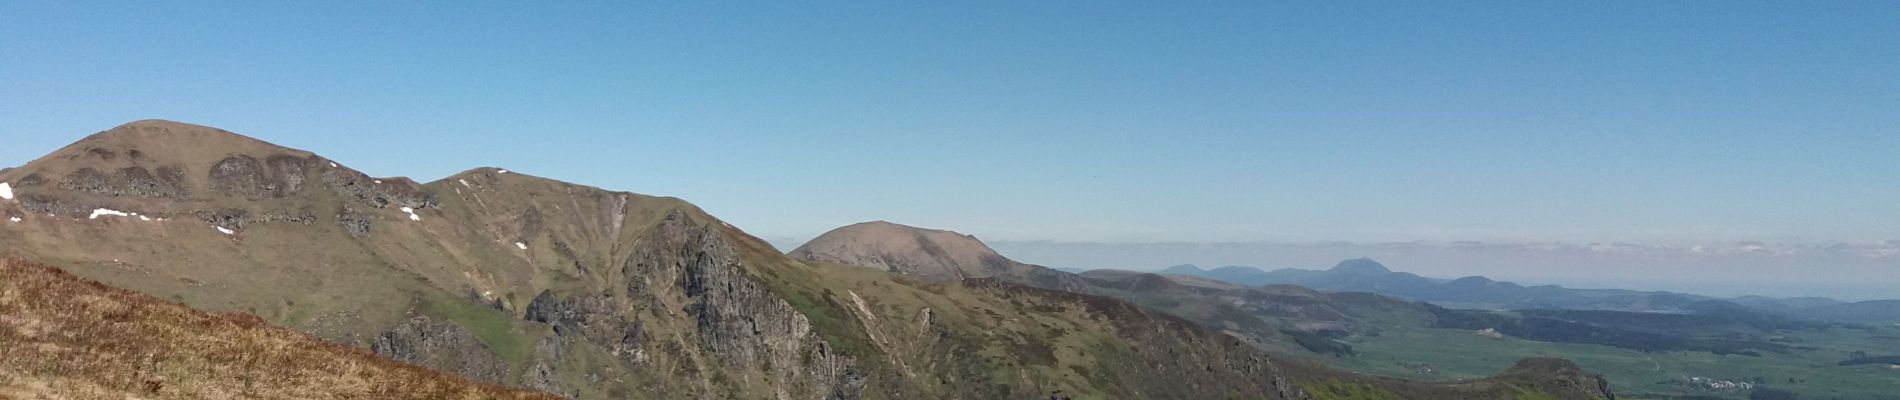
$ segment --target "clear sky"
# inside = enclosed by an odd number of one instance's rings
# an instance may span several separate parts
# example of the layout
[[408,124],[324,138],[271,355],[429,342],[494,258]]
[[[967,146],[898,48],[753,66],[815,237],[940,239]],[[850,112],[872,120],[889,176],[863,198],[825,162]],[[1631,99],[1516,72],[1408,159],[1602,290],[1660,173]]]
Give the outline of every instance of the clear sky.
[[369,173],[430,180],[484,164],[614,189],[683,197],[762,237],[805,238],[847,223],[878,219],[964,231],[990,239],[1131,242],[1188,241],[1436,241],[1698,243],[1731,241],[1810,242],[1900,240],[1900,1],[1348,2],[1129,3],[1027,2],[740,2],[717,4],[530,4],[518,2],[122,2],[118,4],[0,1],[0,165],[18,165],[92,132],[136,119],[162,118],[215,126],[339,159]]

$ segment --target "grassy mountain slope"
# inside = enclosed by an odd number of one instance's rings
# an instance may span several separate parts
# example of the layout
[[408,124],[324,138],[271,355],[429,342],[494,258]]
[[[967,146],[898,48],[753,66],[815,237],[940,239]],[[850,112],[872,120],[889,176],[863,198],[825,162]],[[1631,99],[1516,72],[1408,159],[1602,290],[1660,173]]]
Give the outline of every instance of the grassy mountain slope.
[[1019,398],[1053,396],[1080,398],[1304,398],[1273,360],[1232,339],[1133,308],[1002,281],[927,282],[870,269],[798,260],[678,199],[609,191],[491,168],[474,169],[426,184],[402,178],[375,178],[309,152],[282,148],[212,128],[162,121],[140,121],[102,132],[26,165],[0,172],[16,196],[0,201],[0,252],[49,264],[72,274],[213,311],[246,313],[323,338],[480,381],[532,388],[577,398]]
[[551,399],[555,396],[474,383],[456,376],[393,362],[358,349],[330,344],[304,334],[268,325],[263,321],[247,314],[210,314],[148,296],[87,281],[48,267],[0,258],[0,351],[0,399],[114,398],[201,399],[270,398],[329,399],[369,398],[392,399]]

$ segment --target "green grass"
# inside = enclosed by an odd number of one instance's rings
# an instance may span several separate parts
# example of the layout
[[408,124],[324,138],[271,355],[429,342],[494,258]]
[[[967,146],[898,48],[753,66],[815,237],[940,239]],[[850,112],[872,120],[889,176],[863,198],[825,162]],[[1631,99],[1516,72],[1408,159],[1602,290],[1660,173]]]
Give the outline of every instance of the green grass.
[[1541,391],[1510,384],[1506,384],[1512,389],[1516,391],[1515,400],[1560,400],[1557,396]]
[[[1852,351],[1874,348],[1880,343],[1866,339],[1875,335],[1895,335],[1893,328],[1871,332],[1841,329],[1787,334],[1801,346],[1815,347],[1786,354],[1766,354],[1762,357],[1716,355],[1704,352],[1645,353],[1605,346],[1536,342],[1511,338],[1493,339],[1462,330],[1415,328],[1389,328],[1377,337],[1359,337],[1352,340],[1358,357],[1315,359],[1364,373],[1415,379],[1444,380],[1484,377],[1499,372],[1522,357],[1545,356],[1571,359],[1589,371],[1604,374],[1620,397],[1637,399],[1695,395],[1745,400],[1747,391],[1718,392],[1692,389],[1676,382],[1688,376],[1750,382],[1758,377],[1770,387],[1793,391],[1807,398],[1868,398],[1893,394],[1894,388],[1900,388],[1900,372],[1880,366],[1845,367],[1834,365]],[[1422,371],[1422,366],[1431,368],[1431,372]]]
[[1388,391],[1365,384],[1346,382],[1338,380],[1329,380],[1325,382],[1302,384],[1301,388],[1315,400],[1399,400],[1398,396]]
[[438,293],[418,293],[415,297],[420,299],[420,307],[424,313],[447,318],[459,324],[470,331],[485,345],[509,364],[512,370],[519,370],[530,357],[531,345],[535,338],[526,329],[517,329],[517,320],[499,311],[471,302],[454,298]]

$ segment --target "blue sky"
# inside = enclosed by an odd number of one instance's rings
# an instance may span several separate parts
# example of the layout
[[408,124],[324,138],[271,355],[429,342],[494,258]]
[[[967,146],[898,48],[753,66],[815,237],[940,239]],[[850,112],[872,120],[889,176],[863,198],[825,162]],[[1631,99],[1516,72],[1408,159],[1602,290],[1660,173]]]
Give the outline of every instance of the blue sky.
[[685,198],[762,237],[805,238],[843,224],[876,219],[959,230],[992,239],[1078,241],[1620,241],[1641,243],[1878,241],[1900,238],[1900,2],[1240,2],[1188,8],[1154,2],[890,4],[882,3],[567,4],[378,2],[278,2],[93,4],[0,1],[0,165],[18,165],[92,132],[136,119],[161,118],[216,126],[325,155],[371,173],[431,180],[475,166],[491,165],[608,188]]

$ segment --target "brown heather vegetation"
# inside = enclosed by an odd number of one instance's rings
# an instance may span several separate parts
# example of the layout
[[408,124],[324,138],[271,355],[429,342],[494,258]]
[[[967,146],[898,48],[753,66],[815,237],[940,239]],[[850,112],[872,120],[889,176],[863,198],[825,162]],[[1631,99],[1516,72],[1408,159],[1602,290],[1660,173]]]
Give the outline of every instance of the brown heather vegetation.
[[0,260],[0,399],[367,399],[555,399],[550,395],[474,383],[461,378],[381,358],[365,351],[331,344],[305,334],[269,325],[248,314],[213,314],[69,275],[56,269],[17,260]]

